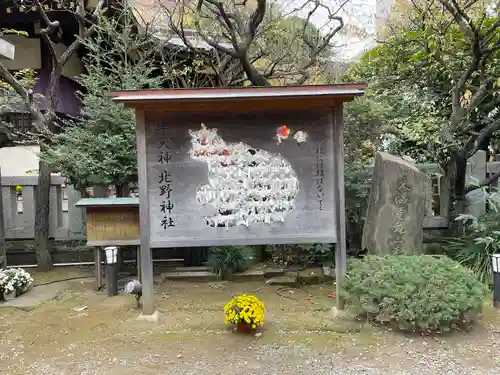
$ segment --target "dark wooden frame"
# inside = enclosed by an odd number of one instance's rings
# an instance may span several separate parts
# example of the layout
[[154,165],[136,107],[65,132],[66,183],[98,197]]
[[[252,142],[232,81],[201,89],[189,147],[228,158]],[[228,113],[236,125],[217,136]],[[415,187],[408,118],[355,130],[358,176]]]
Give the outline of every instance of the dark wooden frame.
[[[333,174],[336,182],[334,189],[336,233],[337,234],[336,261],[337,296],[342,288],[342,283],[346,273],[346,240],[344,182],[343,103],[364,94],[365,84],[348,84],[346,85],[320,85],[273,87],[182,89],[131,91],[121,91],[111,94],[114,100],[136,109],[136,127],[137,145],[141,247],[141,270],[143,285],[143,313],[147,315],[154,313],[153,288],[153,272],[150,242],[150,205],[148,191],[148,167],[146,155],[146,113],[155,112],[226,112],[229,116],[231,113],[294,109],[332,109],[331,121],[334,135],[334,153],[335,157]],[[342,310],[343,304],[341,298],[337,298],[337,308]]]
[[[96,290],[100,290],[102,286],[102,267],[101,263],[102,259],[101,254],[102,248],[108,246],[137,246],[137,264],[139,279],[141,278],[140,267],[140,253],[139,248],[140,242],[139,238],[120,239],[114,238],[110,239],[92,240],[88,240],[89,234],[88,228],[89,222],[89,213],[109,210],[130,212],[131,211],[136,211],[139,204],[139,200],[132,197],[119,198],[84,198],[79,200],[74,206],[84,208],[87,215],[86,225],[87,239],[87,246],[93,247],[94,251],[96,286]],[[119,226],[120,222],[115,224]]]

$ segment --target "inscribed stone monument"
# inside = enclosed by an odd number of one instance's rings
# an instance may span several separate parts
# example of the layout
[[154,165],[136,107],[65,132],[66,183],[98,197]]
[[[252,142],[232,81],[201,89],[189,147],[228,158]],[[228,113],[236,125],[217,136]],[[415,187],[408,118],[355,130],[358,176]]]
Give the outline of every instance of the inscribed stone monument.
[[429,177],[420,171],[413,165],[398,157],[380,151],[376,156],[366,218],[363,232],[362,247],[372,253],[380,255],[391,254],[414,254],[423,252],[423,222],[426,211],[426,202],[428,198],[428,187],[430,183]]

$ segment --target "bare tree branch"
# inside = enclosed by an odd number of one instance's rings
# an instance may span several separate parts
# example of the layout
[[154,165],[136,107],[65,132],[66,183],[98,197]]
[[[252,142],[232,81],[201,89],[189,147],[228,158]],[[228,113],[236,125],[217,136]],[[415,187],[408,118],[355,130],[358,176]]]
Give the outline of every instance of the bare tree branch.
[[12,87],[15,91],[21,98],[26,104],[30,113],[38,123],[43,120],[43,115],[40,110],[37,104],[33,99],[33,92],[23,87],[15,77],[6,69],[4,65],[0,61],[0,78]]
[[438,0],[444,7],[453,17],[456,22],[459,26],[463,33],[470,37],[471,39],[476,36],[478,31],[474,24],[458,3],[454,0]]

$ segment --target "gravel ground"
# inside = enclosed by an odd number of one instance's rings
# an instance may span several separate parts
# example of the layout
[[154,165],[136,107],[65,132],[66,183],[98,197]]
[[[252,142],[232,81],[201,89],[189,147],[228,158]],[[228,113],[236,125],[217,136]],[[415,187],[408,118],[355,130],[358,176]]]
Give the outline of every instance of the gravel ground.
[[129,349],[125,343],[121,351],[114,347],[112,353],[104,351],[98,352],[89,347],[74,346],[61,350],[56,357],[38,359],[30,364],[20,351],[16,359],[16,364],[3,371],[0,364],[0,373],[12,375],[20,374],[47,375],[124,375],[173,374],[177,375],[206,374],[247,374],[270,375],[276,374],[289,375],[312,374],[323,375],[392,375],[480,375],[500,375],[500,344],[496,343],[500,335],[493,333],[485,336],[483,332],[469,335],[462,335],[459,340],[441,342],[433,339],[410,339],[399,337],[393,342],[388,342],[368,348],[358,347],[341,349],[330,345],[321,335],[307,334],[311,340],[306,344],[293,342],[266,344],[259,344],[259,339],[253,340],[251,346],[245,347],[224,344],[230,333],[219,335],[208,335],[202,338],[189,336],[184,340],[171,342],[154,347],[140,349],[139,341]]
[[[158,308],[161,313],[159,323],[150,323],[137,320],[138,313],[130,296],[107,297],[102,294],[91,292],[85,284],[77,283],[56,300],[46,303],[32,311],[0,309],[0,375],[165,375],[214,374],[299,375],[304,374],[329,375],[500,375],[500,311],[487,307],[483,318],[471,332],[460,332],[438,337],[410,337],[354,322],[332,322],[329,310],[332,305],[329,288],[320,286],[290,293],[291,298],[280,298],[272,287],[264,286],[260,283],[229,283],[216,288],[212,285],[175,283],[158,287]],[[264,329],[259,337],[234,334],[222,324],[221,310],[226,300],[237,292],[255,292],[266,303],[269,311]]]
[[378,360],[344,359],[330,354],[306,353],[298,353],[296,349],[271,347],[259,350],[254,357],[228,355],[185,361],[182,358],[160,364],[161,358],[146,355],[139,360],[116,358],[107,363],[102,363],[81,359],[75,362],[67,362],[60,360],[53,360],[36,362],[24,369],[24,374],[51,375],[73,375],[158,374],[194,375],[199,374],[248,374],[271,375],[277,374],[288,375],[298,374],[337,375],[390,375],[433,375],[437,374],[446,375],[498,375],[500,371],[500,364],[492,367],[476,365],[472,366],[457,362],[445,354],[438,355],[432,354],[423,355],[418,358],[405,358],[400,362],[394,364],[394,359],[382,358]]

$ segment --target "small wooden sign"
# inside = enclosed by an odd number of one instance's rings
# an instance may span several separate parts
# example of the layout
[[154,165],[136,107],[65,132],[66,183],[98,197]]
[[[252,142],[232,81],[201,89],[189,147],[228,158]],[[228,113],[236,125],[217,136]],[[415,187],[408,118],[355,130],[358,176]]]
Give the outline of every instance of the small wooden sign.
[[87,246],[138,245],[140,241],[139,204],[138,199],[134,198],[84,198],[76,203],[76,207],[85,207],[86,211],[86,220]]

